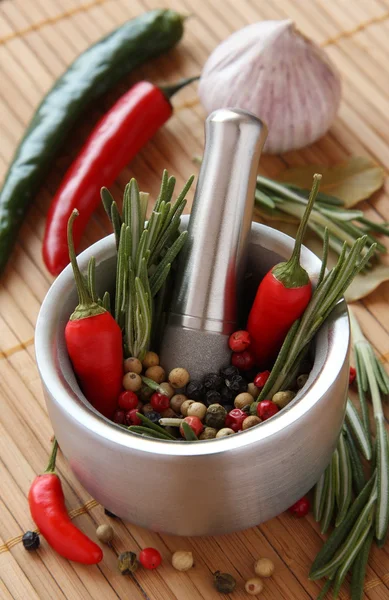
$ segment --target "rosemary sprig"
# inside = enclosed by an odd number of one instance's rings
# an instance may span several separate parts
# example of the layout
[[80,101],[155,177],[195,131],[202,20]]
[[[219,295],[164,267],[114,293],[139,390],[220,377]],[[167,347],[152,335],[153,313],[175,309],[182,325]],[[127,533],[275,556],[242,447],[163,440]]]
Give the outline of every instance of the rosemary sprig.
[[[175,185],[175,177],[169,177],[166,169],[163,174],[159,194],[148,221],[145,221],[146,217],[149,195],[140,191],[134,178],[126,185],[123,201],[123,212],[121,216],[111,194],[106,188],[102,188],[101,197],[106,212],[112,223],[115,235],[118,256],[117,261],[114,316],[124,333],[125,353],[142,359],[149,346],[152,330],[153,315],[157,306],[158,316],[162,314],[165,297],[165,283],[171,271],[171,267],[184,244],[187,237],[187,232],[179,232],[180,218],[186,204],[185,197],[194,179],[190,177],[174,203],[171,203]],[[109,306],[109,297],[105,296],[105,305]],[[93,282],[90,276],[91,286]]]

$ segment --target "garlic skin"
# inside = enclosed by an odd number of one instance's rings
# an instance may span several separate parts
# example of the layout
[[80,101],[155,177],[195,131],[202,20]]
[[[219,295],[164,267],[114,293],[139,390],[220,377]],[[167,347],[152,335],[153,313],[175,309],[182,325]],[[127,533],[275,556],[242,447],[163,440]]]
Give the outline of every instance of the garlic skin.
[[292,20],[274,20],[255,23],[235,32],[225,40],[212,52],[203,69],[198,91],[201,102],[208,113],[223,107],[241,108],[251,112],[265,122],[269,131],[264,151],[270,153],[280,153],[301,148],[314,142],[326,132],[334,121],[341,100],[341,80],[338,72],[324,51],[297,31]]

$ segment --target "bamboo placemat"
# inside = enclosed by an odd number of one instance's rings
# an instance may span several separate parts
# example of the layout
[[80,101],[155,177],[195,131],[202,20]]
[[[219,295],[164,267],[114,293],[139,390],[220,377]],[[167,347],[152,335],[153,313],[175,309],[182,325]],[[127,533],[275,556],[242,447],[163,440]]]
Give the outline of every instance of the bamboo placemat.
[[[168,55],[144,67],[91,110],[86,120],[78,124],[40,191],[24,225],[15,251],[0,286],[0,598],[27,600],[94,599],[215,600],[221,597],[212,587],[211,572],[219,568],[235,575],[241,588],[233,597],[245,599],[242,582],[252,575],[252,562],[259,556],[268,556],[276,563],[276,572],[260,597],[269,600],[304,600],[316,597],[320,585],[307,579],[308,569],[323,539],[311,516],[299,521],[285,514],[265,524],[242,533],[214,538],[184,539],[154,534],[118,520],[113,523],[116,535],[113,549],[105,549],[104,561],[98,566],[88,567],[69,563],[53,553],[44,541],[39,552],[27,554],[19,541],[22,533],[33,526],[25,499],[32,479],[46,464],[52,432],[34,359],[34,326],[41,302],[52,280],[46,271],[40,256],[45,214],[53,192],[95,120],[133,80],[143,77],[162,83],[198,73],[210,51],[233,30],[260,19],[293,18],[301,31],[325,47],[343,76],[343,99],[339,116],[328,135],[306,150],[262,159],[261,169],[271,177],[286,166],[310,163],[336,163],[351,154],[370,155],[387,170],[389,166],[389,127],[387,117],[389,105],[389,0],[207,0],[164,0],[163,4],[191,14],[182,43]],[[40,99],[70,62],[89,45],[127,19],[148,9],[161,6],[160,0],[3,0],[0,4],[0,49],[1,59],[0,114],[1,118],[0,175],[2,179],[16,146]],[[192,157],[202,152],[204,114],[192,85],[175,99],[176,114],[121,175],[112,192],[119,197],[131,175],[138,179],[142,189],[156,193],[161,172],[166,166],[181,184],[194,169]],[[382,286],[356,307],[367,336],[386,362],[389,357],[389,314],[387,307],[389,284]],[[58,464],[68,505],[78,525],[93,538],[96,526],[108,520],[102,509],[81,487],[60,454]],[[134,580],[120,575],[116,569],[116,553],[127,549],[135,550],[150,545],[157,547],[165,558],[158,572],[139,571]],[[365,588],[365,599],[382,600],[389,598],[389,547],[372,553]],[[168,559],[176,549],[192,549],[196,559],[196,568],[182,574],[173,570]],[[372,218],[389,220],[388,186],[363,206]],[[86,247],[110,231],[102,210],[97,211],[83,240]],[[347,599],[347,587],[340,597]]]

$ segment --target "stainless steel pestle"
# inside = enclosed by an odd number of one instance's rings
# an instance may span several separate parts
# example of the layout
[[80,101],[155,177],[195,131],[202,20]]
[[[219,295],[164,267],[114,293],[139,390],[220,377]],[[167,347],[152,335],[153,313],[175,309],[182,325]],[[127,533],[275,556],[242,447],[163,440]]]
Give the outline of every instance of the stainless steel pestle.
[[167,370],[179,366],[187,368],[192,379],[201,378],[206,372],[216,371],[229,362],[228,337],[236,328],[239,296],[245,272],[248,244],[253,211],[256,176],[260,156],[267,134],[266,126],[252,114],[238,109],[220,109],[210,114],[206,121],[204,155],[195,194],[188,230],[188,238],[179,258],[174,294],[161,348],[161,363]]

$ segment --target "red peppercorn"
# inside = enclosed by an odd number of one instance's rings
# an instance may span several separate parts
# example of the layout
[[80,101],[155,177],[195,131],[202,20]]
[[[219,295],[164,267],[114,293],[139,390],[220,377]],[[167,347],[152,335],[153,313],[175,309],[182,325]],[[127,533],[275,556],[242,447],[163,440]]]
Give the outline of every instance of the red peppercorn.
[[310,509],[310,503],[309,499],[305,496],[304,496],[300,499],[288,509],[290,513],[294,515],[295,517],[299,518],[303,517],[307,515]]
[[168,396],[160,393],[159,392],[155,392],[151,397],[150,402],[155,412],[161,412],[167,409],[170,405],[170,401]]
[[356,377],[356,369],[354,367],[350,366],[349,377],[349,385],[352,385]]
[[117,423],[118,424],[124,424],[125,420],[125,411],[119,408],[118,410],[117,408],[113,416],[113,422]]
[[[195,416],[188,416],[184,418],[184,420],[189,425],[196,435],[198,437],[203,430],[204,427],[203,424],[199,418]],[[185,438],[184,432],[180,426],[180,432],[183,438],[184,436]]]
[[229,345],[230,349],[234,352],[241,352],[245,350],[250,346],[251,341],[250,334],[246,331],[240,330],[235,332],[230,336],[229,341]]
[[244,350],[246,351],[233,353],[231,359],[231,364],[237,368],[242,371],[247,371],[253,368],[254,364],[255,364],[255,360],[254,356],[250,350]]
[[266,370],[257,374],[255,378],[253,383],[257,388],[262,389],[266,383],[270,375],[270,371]]
[[128,411],[132,409],[138,408],[139,400],[137,395],[133,391],[129,390],[124,390],[119,396],[118,403],[120,408],[124,409],[124,410]]
[[130,410],[126,412],[125,418],[125,422],[129,425],[141,425],[141,420],[137,415],[138,410],[136,408]]
[[142,550],[139,555],[139,561],[145,569],[155,569],[162,563],[162,559],[161,555],[157,549],[149,547]]
[[246,413],[240,409],[234,408],[227,414],[225,422],[225,427],[231,429],[236,432],[242,429],[243,422],[247,417],[247,413]]
[[270,400],[263,400],[258,404],[257,409],[257,414],[259,418],[263,421],[264,421],[270,418],[276,414],[279,410],[279,408],[275,403]]

